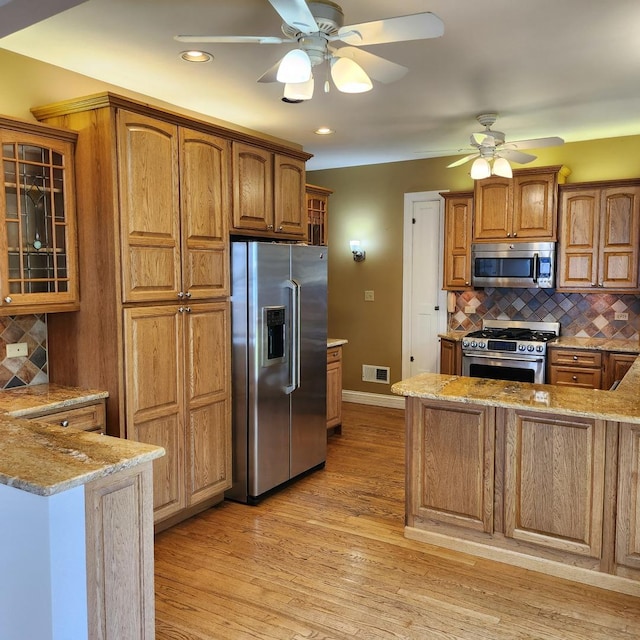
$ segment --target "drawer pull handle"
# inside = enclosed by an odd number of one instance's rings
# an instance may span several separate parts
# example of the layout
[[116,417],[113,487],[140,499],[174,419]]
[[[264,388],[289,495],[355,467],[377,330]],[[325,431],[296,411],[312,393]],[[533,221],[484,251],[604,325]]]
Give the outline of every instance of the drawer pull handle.
[[575,375],[573,375],[572,378],[574,381],[577,381],[577,376]]
[[573,358],[574,361],[577,361],[578,360],[578,356],[576,355],[574,355]]
[[60,421],[60,426],[64,427],[68,427],[69,425],[69,421],[67,419]]

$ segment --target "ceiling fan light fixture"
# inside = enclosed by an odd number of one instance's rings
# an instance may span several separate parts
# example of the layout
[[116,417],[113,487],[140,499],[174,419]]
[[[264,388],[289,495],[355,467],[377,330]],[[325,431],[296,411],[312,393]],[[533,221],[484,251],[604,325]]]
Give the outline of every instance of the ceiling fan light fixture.
[[313,97],[314,87],[314,79],[312,74],[307,82],[295,83],[286,83],[284,89],[284,97],[288,100],[296,101],[301,100],[309,100]]
[[307,82],[311,77],[311,61],[307,53],[301,49],[293,49],[284,56],[280,63],[276,76],[277,81],[286,84],[298,84]]
[[506,158],[498,157],[493,161],[492,173],[495,175],[506,178],[512,178],[513,176],[512,169],[510,164]]
[[345,93],[362,93],[371,90],[373,86],[371,80],[364,70],[354,60],[344,57],[333,58],[331,64],[331,76],[338,90]]
[[489,161],[485,158],[479,157],[472,163],[470,174],[472,179],[477,180],[486,178],[490,177],[491,173],[491,167]]

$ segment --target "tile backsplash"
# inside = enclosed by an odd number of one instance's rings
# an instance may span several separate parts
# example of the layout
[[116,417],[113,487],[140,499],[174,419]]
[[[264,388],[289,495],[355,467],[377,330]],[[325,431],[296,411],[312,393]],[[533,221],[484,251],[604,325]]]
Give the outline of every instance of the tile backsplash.
[[[639,340],[640,296],[629,294],[615,294],[599,293],[595,294],[559,293],[553,290],[490,288],[482,290],[468,291],[456,294],[456,310],[449,315],[449,329],[453,331],[467,331],[481,328],[483,319],[503,319],[527,321],[558,321],[561,326],[561,336],[594,337]],[[628,314],[628,320],[615,320],[616,312]],[[474,313],[464,313],[468,307],[474,307]]]
[[[45,314],[18,316],[0,317],[0,388],[7,388],[39,384],[48,382],[47,329],[46,318]],[[6,344],[26,342],[28,346],[28,357],[6,358]]]

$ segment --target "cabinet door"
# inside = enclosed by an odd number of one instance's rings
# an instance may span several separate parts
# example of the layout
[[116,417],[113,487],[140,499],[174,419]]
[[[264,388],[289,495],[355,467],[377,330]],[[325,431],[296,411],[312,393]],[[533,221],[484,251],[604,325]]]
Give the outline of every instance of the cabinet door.
[[187,476],[187,501],[190,506],[221,493],[231,487],[231,460],[230,355],[229,302],[195,304],[184,314],[186,369],[185,381],[187,428],[186,462]]
[[274,170],[274,230],[278,233],[304,238],[307,230],[305,199],[305,163],[299,160],[276,154]]
[[461,346],[458,341],[441,338],[440,341],[440,373],[448,375],[461,375]]
[[3,179],[0,183],[0,282],[0,315],[77,310],[78,304],[77,252],[74,173],[73,168],[74,146],[71,142],[0,129],[3,169]]
[[473,240],[503,240],[511,237],[511,210],[513,199],[512,179],[492,177],[487,179],[476,181],[474,194],[475,208],[475,224],[473,230]]
[[331,190],[306,184],[307,233],[307,242],[312,245],[327,245],[328,239],[328,203]]
[[598,271],[597,256],[600,229],[599,220],[600,194],[598,189],[586,188],[582,190],[563,191],[560,200],[560,239],[558,250],[557,283],[559,289],[577,290],[588,289],[597,286]]
[[615,187],[602,190],[601,201],[600,240],[600,264],[598,276],[598,286],[613,289],[634,290],[638,289],[638,258],[640,242],[640,187]]
[[638,357],[638,354],[622,353],[615,353],[611,352],[607,354],[605,362],[605,370],[604,383],[602,388],[606,390],[610,389],[614,382],[622,380],[629,369]]
[[604,496],[605,421],[584,418],[558,417],[548,414],[512,410],[507,412],[506,435],[504,505],[505,535],[522,541],[563,551],[597,558],[601,556]]
[[459,526],[489,533],[493,532],[493,512],[495,429],[495,410],[490,407],[480,407],[462,403],[429,401],[417,398],[408,398],[410,423],[408,449],[408,476],[409,480],[407,500],[408,525],[413,526],[419,520],[434,521]]
[[224,139],[192,130],[181,128],[179,132],[180,146],[180,177],[182,224],[182,291],[193,300],[228,296],[228,222],[230,214],[229,155],[229,143]]
[[118,168],[121,220],[122,292],[123,302],[176,301],[181,287],[180,270],[180,225],[177,127],[145,116],[121,110],[118,114]]
[[153,461],[153,492],[155,519],[161,520],[185,508],[184,435],[183,407],[184,385],[182,335],[182,314],[177,306],[164,306],[142,307],[124,310],[125,354],[125,367],[127,438],[164,447],[166,455]]
[[542,174],[538,175],[516,175],[513,179],[513,210],[512,237],[522,240],[531,239],[538,241],[551,241],[556,240],[556,181],[555,174]]
[[328,349],[327,354],[327,429],[341,425],[342,405],[342,347]]
[[638,505],[640,494],[640,425],[622,423],[619,427],[619,445],[618,490],[616,529],[616,551],[615,555],[616,563],[635,569],[640,569],[640,509]]
[[445,201],[444,275],[444,289],[453,290],[465,289],[471,287],[471,251],[473,216],[473,192],[463,194],[443,194]]
[[273,231],[274,218],[273,199],[273,153],[260,148],[241,143],[234,142],[232,146],[233,152],[233,229],[238,230]]

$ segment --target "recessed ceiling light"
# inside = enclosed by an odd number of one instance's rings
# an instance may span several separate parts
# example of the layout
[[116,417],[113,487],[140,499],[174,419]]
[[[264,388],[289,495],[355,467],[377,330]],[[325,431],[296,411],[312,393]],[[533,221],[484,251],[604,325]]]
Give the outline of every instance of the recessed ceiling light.
[[321,127],[316,130],[315,131],[316,134],[321,135],[329,135],[334,133],[334,131],[328,127],[324,126],[325,127]]
[[213,59],[213,55],[203,51],[195,50],[191,50],[187,51],[181,52],[180,57],[184,60],[188,62],[208,62]]

